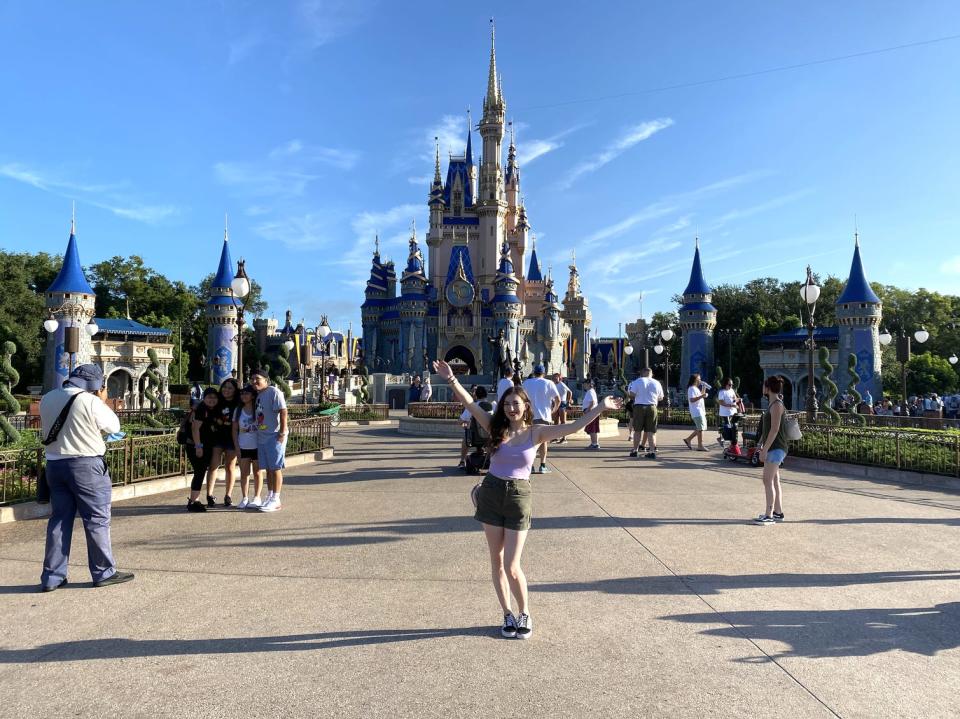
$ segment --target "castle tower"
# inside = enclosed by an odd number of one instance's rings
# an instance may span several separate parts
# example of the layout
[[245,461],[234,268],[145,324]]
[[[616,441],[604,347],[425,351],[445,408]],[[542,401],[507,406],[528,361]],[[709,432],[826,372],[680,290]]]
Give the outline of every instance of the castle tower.
[[505,105],[496,68],[495,45],[495,30],[491,24],[491,45],[487,88],[479,130],[483,141],[483,147],[477,196],[477,211],[479,218],[479,245],[475,259],[479,262],[479,280],[481,285],[488,286],[494,284],[500,249],[498,239],[503,237],[504,219],[507,213],[501,164],[504,131]]
[[552,275],[552,270],[549,270],[545,283],[545,290],[540,330],[539,334],[543,343],[544,351],[543,362],[548,373],[559,372],[564,375],[563,358],[563,329],[561,325],[561,307],[559,303],[559,298],[555,290]]
[[239,304],[233,295],[231,284],[233,277],[232,263],[229,247],[227,230],[225,229],[224,238],[218,270],[212,282],[206,309],[206,315],[208,327],[207,353],[208,363],[208,381],[214,384],[219,384],[233,375],[236,369],[237,331],[237,308]]
[[380,336],[380,326],[385,307],[391,295],[388,289],[387,267],[382,263],[379,248],[379,238],[376,237],[370,272],[365,291],[365,300],[361,307],[363,340],[368,366],[375,367],[385,366],[392,360],[387,355],[387,349]]
[[842,392],[849,383],[847,366],[849,355],[854,354],[857,359],[856,371],[860,378],[857,389],[862,396],[868,389],[875,400],[882,396],[881,355],[879,344],[879,327],[882,316],[882,304],[866,279],[861,259],[858,234],[855,232],[855,248],[850,273],[845,287],[836,303],[836,312],[839,329],[839,345],[837,368],[835,372],[836,383]]
[[684,388],[691,374],[699,373],[702,379],[708,383],[713,381],[714,368],[714,343],[713,332],[716,325],[717,309],[711,304],[712,290],[703,278],[699,249],[699,241],[696,240],[694,259],[689,282],[683,294],[683,303],[679,312],[680,325],[682,333],[682,352],[680,378],[677,385]]
[[519,283],[514,271],[509,244],[505,239],[501,246],[501,253],[495,285],[495,294],[492,302],[494,318],[494,338],[502,329],[504,337],[504,346],[510,350],[499,357],[495,357],[492,365],[502,369],[502,363],[511,361],[518,356],[519,348],[519,326],[522,314],[522,303],[517,294]]
[[571,377],[582,378],[588,373],[589,365],[589,337],[592,318],[586,297],[582,294],[579,274],[574,251],[572,255],[567,289],[563,302],[563,310],[560,316],[570,325],[570,336],[568,341],[566,374]]
[[47,334],[45,353],[44,382],[44,392],[60,387],[67,378],[72,368],[80,364],[89,363],[92,355],[92,340],[85,328],[94,317],[95,295],[84,274],[80,263],[75,232],[75,222],[73,221],[61,269],[53,282],[45,291],[45,305],[50,316],[57,320],[58,325],[55,331]]
[[401,276],[401,300],[399,305],[400,319],[400,347],[404,370],[418,374],[427,369],[428,347],[425,321],[427,312],[427,279],[424,272],[424,258],[417,244],[415,224],[409,242],[409,253],[406,267]]

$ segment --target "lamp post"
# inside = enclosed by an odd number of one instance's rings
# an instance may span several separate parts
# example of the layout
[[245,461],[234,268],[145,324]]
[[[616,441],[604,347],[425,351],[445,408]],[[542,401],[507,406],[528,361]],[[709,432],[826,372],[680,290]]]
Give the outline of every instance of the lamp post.
[[[908,370],[907,365],[911,357],[911,338],[902,327],[897,337],[897,344],[896,349],[897,359],[901,364],[901,389],[902,393],[901,410],[900,417],[907,416],[907,388],[906,383]],[[913,333],[913,339],[919,344],[925,343],[929,338],[929,333],[922,327]],[[880,344],[885,347],[890,345],[894,336],[888,331],[883,329],[878,337]]]
[[807,348],[808,352],[807,375],[808,383],[806,405],[807,422],[812,424],[816,421],[818,406],[816,395],[814,368],[814,354],[815,346],[814,337],[816,304],[822,291],[814,282],[811,268],[808,264],[806,281],[801,287],[800,293],[803,301],[807,306]]
[[669,347],[669,342],[673,339],[675,334],[671,329],[667,328],[660,332],[658,342],[653,351],[658,355],[664,355],[664,363],[665,373],[664,377],[666,407],[669,411],[671,404],[670,398],[669,377],[670,352]]
[[70,372],[74,370],[75,357],[80,345],[80,325],[86,317],[90,319],[84,324],[85,332],[91,337],[98,332],[99,328],[95,321],[92,311],[85,308],[79,301],[66,301],[57,307],[48,309],[48,317],[43,323],[44,329],[51,334],[57,331],[60,326],[60,321],[56,319],[55,314],[64,314],[64,350],[70,355]]
[[245,270],[245,261],[241,258],[237,264],[237,272],[231,283],[231,288],[234,296],[242,301],[236,305],[238,330],[237,339],[238,344],[237,359],[237,374],[241,387],[245,382],[245,376],[243,360],[243,339],[244,317],[246,306],[246,299],[249,295],[251,284]]
[[717,330],[717,334],[727,338],[728,352],[728,361],[727,376],[732,379],[733,374],[732,369],[732,346],[733,338],[742,334],[742,330],[730,328]]
[[326,315],[322,315],[320,324],[315,330],[315,337],[319,338],[321,353],[321,369],[318,375],[320,387],[320,401],[322,404],[325,400],[326,379],[325,362],[327,344],[327,339],[331,332]]

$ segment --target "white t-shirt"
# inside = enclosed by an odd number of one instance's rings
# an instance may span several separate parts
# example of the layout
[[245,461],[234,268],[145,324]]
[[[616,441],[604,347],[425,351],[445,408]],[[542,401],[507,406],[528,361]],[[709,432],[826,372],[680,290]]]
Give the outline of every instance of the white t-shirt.
[[560,383],[554,383],[557,389],[562,402],[566,404],[568,394],[572,394],[565,383],[561,381]]
[[45,439],[70,396],[79,395],[72,406],[56,440],[45,448],[45,458],[50,461],[78,457],[92,457],[103,456],[107,450],[102,434],[120,432],[120,422],[117,416],[98,396],[75,387],[69,387],[52,390],[43,397],[40,404],[41,426],[41,436]]
[[662,387],[658,380],[648,377],[641,377],[632,381],[628,387],[628,391],[634,395],[634,403],[640,405],[656,405],[664,397]]
[[733,416],[736,412],[736,406],[729,407],[722,404],[724,402],[728,402],[735,405],[736,401],[736,392],[732,389],[721,389],[718,393],[719,416],[724,417]]
[[502,399],[503,395],[506,391],[514,386],[513,378],[502,377],[498,382],[496,392],[498,401]]
[[687,394],[689,406],[689,410],[692,417],[696,417],[705,416],[705,403],[703,398],[695,402],[691,400],[695,397],[702,395],[700,387],[692,386],[687,389]]
[[235,420],[238,424],[238,440],[239,448],[248,450],[257,449],[257,436],[258,426],[255,412],[250,414],[242,407],[238,407],[235,414]]
[[560,399],[560,395],[554,382],[542,377],[532,377],[524,381],[522,386],[530,398],[533,405],[533,418],[548,421],[552,422],[552,398]]
[[585,392],[582,402],[582,408],[584,412],[594,407],[598,404],[598,398],[595,389],[591,388]]
[[[464,423],[470,423],[472,416],[469,410],[465,408],[461,414],[459,420]],[[488,401],[491,405],[491,409],[489,410],[489,414],[493,414],[496,410],[497,402],[489,400],[487,397],[482,400],[477,401]]]

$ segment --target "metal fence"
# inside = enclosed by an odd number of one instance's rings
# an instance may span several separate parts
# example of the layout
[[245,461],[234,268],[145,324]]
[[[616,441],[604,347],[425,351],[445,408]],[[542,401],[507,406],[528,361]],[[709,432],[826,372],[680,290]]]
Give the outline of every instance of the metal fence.
[[[131,436],[121,441],[108,444],[105,459],[114,485],[125,485],[148,480],[184,474],[188,467],[183,446],[177,444],[174,434],[149,436]],[[0,504],[8,504],[35,499],[38,474],[45,461],[43,447],[0,450]],[[286,454],[291,455],[320,451],[331,446],[331,423],[329,417],[314,417],[290,420]]]
[[[354,405],[340,405],[339,412],[340,420],[345,421],[376,420],[389,420],[389,405],[385,404],[359,403]],[[289,415],[293,418],[316,415],[321,407],[330,407],[334,405],[305,404],[289,404],[288,409]]]
[[[183,414],[179,409],[167,410],[120,410],[115,412],[123,425],[138,425],[151,426],[151,419],[157,421],[166,426],[175,428]],[[21,431],[29,429],[41,430],[41,420],[40,415],[30,414],[12,415],[7,418],[13,427]]]

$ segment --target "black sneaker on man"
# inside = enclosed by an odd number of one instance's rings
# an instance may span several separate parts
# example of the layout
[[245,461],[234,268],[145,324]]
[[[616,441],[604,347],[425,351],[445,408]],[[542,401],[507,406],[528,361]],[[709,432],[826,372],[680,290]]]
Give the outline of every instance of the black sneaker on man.
[[504,613],[503,623],[500,630],[501,635],[506,638],[515,638],[517,635],[517,622],[512,612]]
[[641,453],[645,452],[646,447],[645,446],[641,444],[640,446],[639,444],[638,451]]
[[530,638],[532,636],[533,626],[531,617],[525,613],[521,613],[517,619],[516,638],[525,640]]
[[638,451],[636,450],[634,450],[629,453],[629,457],[634,458],[638,457]]
[[118,571],[109,577],[98,582],[95,582],[93,586],[98,588],[128,582],[134,579],[135,575],[130,572],[120,572]]

